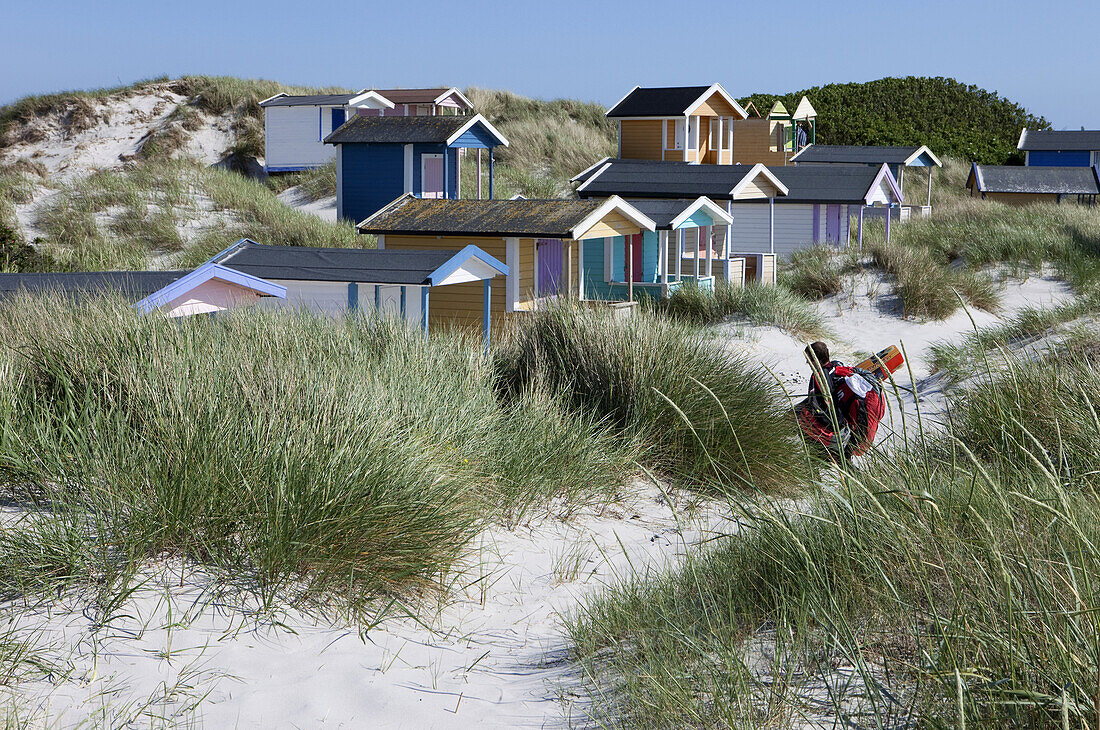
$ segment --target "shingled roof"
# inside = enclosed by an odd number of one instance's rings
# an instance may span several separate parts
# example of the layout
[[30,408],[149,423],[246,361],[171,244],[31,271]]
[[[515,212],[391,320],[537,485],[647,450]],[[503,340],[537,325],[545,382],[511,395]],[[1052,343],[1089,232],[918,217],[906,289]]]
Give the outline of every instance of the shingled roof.
[[923,154],[927,155],[930,161],[937,166],[943,166],[929,148],[923,145],[913,146],[867,146],[845,145],[825,145],[813,144],[804,148],[791,158],[791,162],[859,164],[870,164],[879,165],[883,163],[909,165]]
[[374,117],[355,115],[323,140],[327,144],[363,143],[380,144],[404,144],[425,143],[450,144],[467,129],[476,125],[481,125],[498,144],[507,146],[508,142],[481,114],[470,116],[451,115]]
[[104,272],[24,273],[0,273],[0,298],[11,296],[17,292],[52,292],[67,294],[115,293],[129,299],[138,300],[158,291],[190,273],[189,271],[108,271]]
[[1018,149],[1024,151],[1091,151],[1100,150],[1100,131],[1093,130],[1067,131],[1041,130],[1029,130],[1025,128],[1022,132],[1018,145]]
[[967,183],[968,188],[976,184],[978,192],[1001,193],[1062,194],[1096,195],[1100,193],[1100,181],[1096,167],[1028,166],[995,166],[973,164]]
[[311,95],[278,95],[260,102],[260,107],[297,106],[345,106],[354,98],[358,96],[363,92],[354,93]]
[[464,235],[494,237],[525,237],[569,239],[584,233],[576,231],[611,202],[641,222],[643,228],[653,230],[652,221],[621,200],[515,199],[473,200],[421,199],[407,193],[357,225],[359,233],[431,235]]
[[611,118],[636,117],[666,117],[685,116],[704,98],[717,93],[727,100],[744,119],[748,114],[718,83],[706,86],[652,87],[646,88],[636,87],[611,108],[605,115]]
[[900,202],[901,194],[893,177],[885,166],[832,164],[824,165],[775,166],[767,168],[788,187],[788,195],[775,202],[791,203],[797,202],[857,204],[865,202],[868,194],[884,172],[896,197]]
[[781,182],[762,165],[699,165],[682,162],[656,161],[625,159],[608,159],[595,164],[572,179],[580,184],[576,191],[583,198],[619,195],[628,198],[694,198],[705,196],[714,200],[732,200],[740,185],[750,176],[764,175],[785,192]]
[[371,89],[376,93],[397,104],[432,104],[442,97],[451,94],[457,95],[466,105],[470,106],[469,100],[454,87],[442,87],[440,88],[398,89]]
[[383,284],[425,285],[429,283],[429,276],[458,254],[459,250],[386,250],[263,245],[247,240],[243,240],[216,258],[216,262],[247,274],[269,280],[360,282]]

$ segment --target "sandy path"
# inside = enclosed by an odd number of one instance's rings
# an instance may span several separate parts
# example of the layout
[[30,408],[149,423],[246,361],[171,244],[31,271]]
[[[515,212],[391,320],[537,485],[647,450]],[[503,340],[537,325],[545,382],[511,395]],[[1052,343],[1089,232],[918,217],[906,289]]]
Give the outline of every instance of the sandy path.
[[482,536],[482,562],[457,580],[455,596],[431,619],[390,621],[361,635],[356,629],[294,613],[259,622],[204,595],[198,585],[176,586],[171,568],[150,579],[116,617],[98,630],[78,606],[27,613],[19,623],[38,629],[68,669],[66,678],[53,685],[42,681],[26,688],[31,699],[63,727],[73,726],[96,714],[112,727],[129,721],[144,725],[156,717],[198,722],[207,727],[387,727],[404,728],[503,727],[556,727],[585,725],[585,700],[577,694],[577,669],[570,661],[560,615],[575,609],[582,598],[634,572],[668,564],[693,544],[735,527],[713,509],[681,532],[675,514],[656,489],[639,486],[639,495],[629,507],[612,507],[599,514],[588,512],[565,523],[551,517],[513,530],[493,527]]

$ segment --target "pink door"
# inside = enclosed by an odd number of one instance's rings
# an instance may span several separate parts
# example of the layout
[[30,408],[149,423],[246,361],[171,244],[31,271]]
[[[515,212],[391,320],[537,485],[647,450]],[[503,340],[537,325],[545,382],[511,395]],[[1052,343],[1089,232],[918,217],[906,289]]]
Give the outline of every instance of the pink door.
[[444,169],[442,155],[434,154],[425,154],[421,156],[422,166],[422,185],[421,198],[443,198]]

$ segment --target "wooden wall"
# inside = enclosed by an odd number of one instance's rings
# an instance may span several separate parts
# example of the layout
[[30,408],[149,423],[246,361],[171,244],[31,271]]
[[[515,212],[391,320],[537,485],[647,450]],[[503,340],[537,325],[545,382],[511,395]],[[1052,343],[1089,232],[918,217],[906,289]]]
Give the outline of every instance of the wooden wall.
[[785,154],[782,150],[771,152],[771,138],[769,132],[769,119],[747,119],[732,121],[733,137],[733,163],[748,164],[762,163],[766,165],[782,165],[786,163]]
[[620,121],[621,129],[621,158],[628,159],[662,160],[663,140],[662,120],[637,120],[625,119]]

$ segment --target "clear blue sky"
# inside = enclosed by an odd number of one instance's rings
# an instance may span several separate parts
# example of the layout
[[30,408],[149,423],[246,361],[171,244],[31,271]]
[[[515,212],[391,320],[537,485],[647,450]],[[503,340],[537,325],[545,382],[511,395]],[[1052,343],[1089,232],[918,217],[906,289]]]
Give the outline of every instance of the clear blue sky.
[[197,73],[269,78],[296,84],[344,87],[450,85],[501,88],[540,98],[569,97],[611,103],[635,85],[669,85],[720,82],[732,93],[785,92],[820,84],[909,75],[948,76],[994,90],[1047,117],[1056,128],[1100,128],[1100,87],[1095,64],[1100,33],[1100,2],[975,1],[931,2],[744,2],[740,0],[655,2],[648,0],[505,2],[422,0],[249,1],[223,0],[62,2],[7,0],[0,56],[0,103],[31,93],[115,85],[153,76]]

